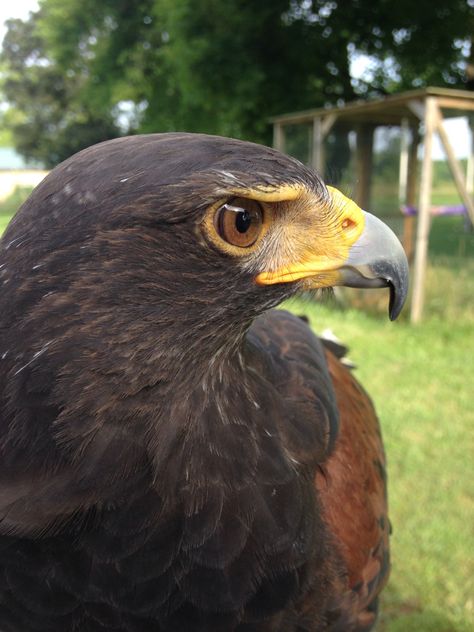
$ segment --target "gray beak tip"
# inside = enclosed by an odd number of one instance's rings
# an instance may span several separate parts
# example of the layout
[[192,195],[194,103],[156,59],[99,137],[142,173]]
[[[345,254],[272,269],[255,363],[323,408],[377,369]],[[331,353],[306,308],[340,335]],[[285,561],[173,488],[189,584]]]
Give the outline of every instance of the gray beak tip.
[[397,257],[393,257],[391,261],[391,265],[382,265],[381,276],[384,276],[389,287],[390,292],[389,307],[389,318],[393,322],[400,314],[407,298],[409,282],[409,274],[408,265],[404,251],[400,245],[399,253]]
[[365,213],[366,225],[364,232],[356,243],[343,271],[342,277],[347,285],[354,287],[381,287],[386,286],[390,287],[389,317],[392,321],[396,319],[400,313],[407,297],[409,277],[406,255],[400,242],[393,232],[380,220],[369,213]]
[[397,291],[394,285],[389,281],[390,296],[389,303],[389,317],[391,321],[396,320],[400,313],[403,307],[405,300],[405,295]]

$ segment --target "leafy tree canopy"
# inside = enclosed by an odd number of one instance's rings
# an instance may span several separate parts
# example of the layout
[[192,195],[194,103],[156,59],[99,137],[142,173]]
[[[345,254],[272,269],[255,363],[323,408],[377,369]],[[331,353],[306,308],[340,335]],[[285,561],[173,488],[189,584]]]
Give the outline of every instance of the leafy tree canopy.
[[[42,0],[39,10],[26,21],[10,20],[0,59],[3,92],[11,107],[5,116],[12,126],[16,148],[28,158],[42,159],[50,166],[86,145],[124,133],[176,130],[200,131],[269,142],[268,118],[272,115],[430,84],[463,87],[465,68],[471,50],[474,0],[452,0],[443,3],[430,0],[354,0],[350,2],[317,0],[105,0]],[[369,55],[372,63],[367,80],[351,78],[351,59],[360,54]]]

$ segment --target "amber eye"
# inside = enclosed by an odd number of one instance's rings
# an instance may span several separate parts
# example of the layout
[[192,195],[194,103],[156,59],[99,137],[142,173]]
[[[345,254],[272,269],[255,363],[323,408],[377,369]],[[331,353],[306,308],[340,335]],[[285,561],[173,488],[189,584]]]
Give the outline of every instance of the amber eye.
[[258,238],[262,230],[263,222],[263,210],[259,203],[250,199],[240,198],[236,198],[218,208],[215,218],[215,223],[216,229],[222,239],[232,245],[244,248],[252,246]]

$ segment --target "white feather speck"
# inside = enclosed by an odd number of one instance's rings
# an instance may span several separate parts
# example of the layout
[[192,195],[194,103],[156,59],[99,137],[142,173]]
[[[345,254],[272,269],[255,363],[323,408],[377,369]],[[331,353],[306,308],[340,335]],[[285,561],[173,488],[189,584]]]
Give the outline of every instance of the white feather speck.
[[15,375],[19,374],[21,372],[30,365],[47,350],[52,341],[52,340],[46,343],[40,350],[36,352],[28,362],[17,370],[14,374]]

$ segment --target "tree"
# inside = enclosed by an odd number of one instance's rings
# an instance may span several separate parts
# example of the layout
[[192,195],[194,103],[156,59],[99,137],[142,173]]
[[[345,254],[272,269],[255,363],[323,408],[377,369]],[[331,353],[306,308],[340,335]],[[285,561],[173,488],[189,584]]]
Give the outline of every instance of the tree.
[[[176,130],[201,131],[270,142],[268,118],[276,114],[351,100],[360,95],[367,96],[430,84],[462,87],[464,68],[473,32],[472,0],[452,0],[443,4],[427,0],[354,0],[350,2],[318,0],[80,0],[43,0],[39,13],[26,22],[11,21],[2,54],[5,96],[25,120],[13,130],[19,151],[45,156],[50,163],[96,138],[124,133]],[[351,60],[358,54],[367,55],[372,67],[367,77],[356,79],[351,76]]]
[[37,26],[41,14],[34,14],[28,21],[8,20],[8,31],[3,44],[2,60],[7,69],[3,82],[3,91],[12,107],[3,114],[4,124],[10,126],[16,148],[27,160],[43,162],[48,168],[53,166],[76,151],[89,145],[119,135],[119,130],[108,108],[94,108],[80,97],[84,81],[77,81],[75,75],[65,71],[46,56],[44,43]]
[[371,3],[364,0],[352,2],[355,37],[351,44],[353,51],[367,54],[372,62],[371,83],[356,82],[355,86],[358,93],[390,93],[429,85],[466,88],[466,67],[474,36],[474,0],[450,0],[446,2],[438,2],[431,0],[381,0]]

